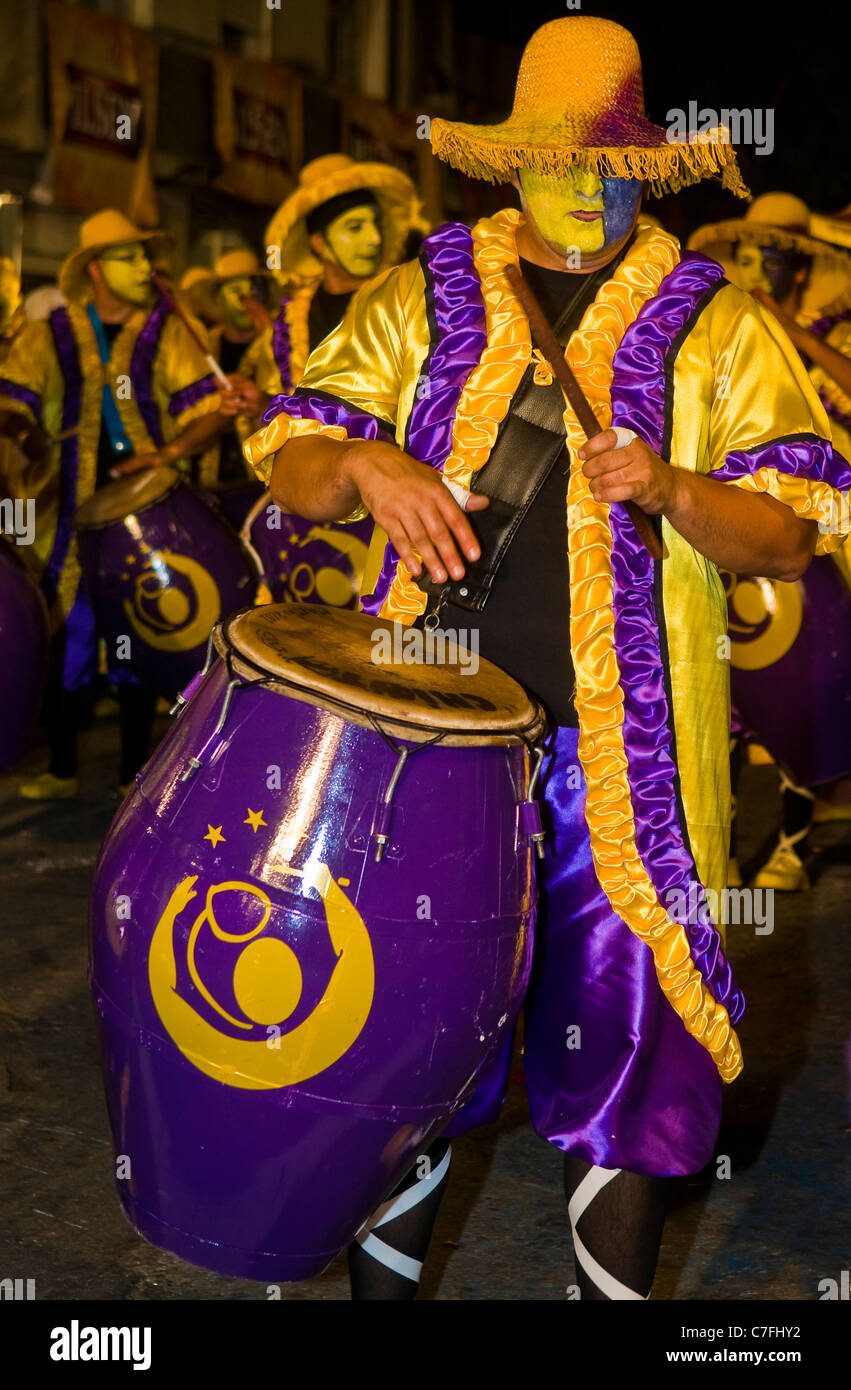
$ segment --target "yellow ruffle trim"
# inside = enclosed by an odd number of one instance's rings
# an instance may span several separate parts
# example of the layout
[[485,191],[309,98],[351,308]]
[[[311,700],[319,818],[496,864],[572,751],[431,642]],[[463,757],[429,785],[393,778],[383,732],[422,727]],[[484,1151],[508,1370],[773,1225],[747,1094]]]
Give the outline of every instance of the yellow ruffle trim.
[[[623,696],[614,642],[613,579],[608,505],[595,502],[575,455],[586,439],[569,408],[564,415],[568,443],[573,459],[568,495],[571,602],[571,644],[577,680],[576,702],[580,728],[579,755],[587,783],[586,816],[597,877],[614,911],[652,951],[660,987],[688,1030],[710,1052],[723,1079],[730,1082],[742,1068],[741,1049],[725,1008],[712,997],[692,959],[685,929],[670,918],[660,902],[637,849],[623,734]],[[445,475],[467,487],[473,472],[484,464],[532,353],[527,318],[504,278],[504,266],[517,263],[516,234],[522,215],[515,210],[504,210],[474,229],[474,257],[485,300],[488,346],[460,397]],[[590,306],[571,342],[567,358],[603,427],[611,423],[610,394],[613,356],[627,327],[679,260],[678,242],[661,230],[643,229],[627,257]],[[427,601],[400,562],[381,614],[405,622],[423,610]]]
[[320,281],[314,280],[295,291],[287,304],[284,313],[289,332],[290,348],[290,378],[293,390],[303,377],[310,352],[308,323],[310,307]]
[[767,493],[793,510],[799,517],[819,523],[828,529],[819,532],[815,550],[816,555],[829,554],[839,549],[849,537],[848,510],[841,503],[842,495],[828,482],[793,477],[769,466],[740,478],[728,480],[724,485],[732,485],[756,493]]
[[742,179],[733,145],[715,132],[720,138],[685,142],[669,142],[658,146],[592,147],[562,143],[553,138],[553,120],[543,119],[537,138],[513,139],[498,128],[465,126],[435,118],[431,126],[431,146],[435,155],[471,178],[497,183],[508,182],[517,168],[531,168],[550,175],[563,176],[575,167],[601,176],[646,180],[656,196],[676,192],[705,178],[720,175],[723,186],[736,195],[746,199],[750,194]]

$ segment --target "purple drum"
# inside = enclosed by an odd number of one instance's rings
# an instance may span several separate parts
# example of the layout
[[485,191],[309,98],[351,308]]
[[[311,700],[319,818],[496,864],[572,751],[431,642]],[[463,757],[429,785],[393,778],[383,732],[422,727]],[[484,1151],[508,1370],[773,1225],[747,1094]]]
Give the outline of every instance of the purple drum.
[[269,604],[233,617],[215,631],[217,662],[193,681],[194,690],[112,824],[96,867],[91,908],[91,970],[122,1205],[134,1226],[153,1243],[214,1271],[267,1280],[297,1280],[317,1275],[335,1258],[473,1089],[482,1070],[506,1038],[523,999],[530,964],[535,896],[532,849],[536,803],[530,800],[530,752],[542,729],[540,711],[513,680],[485,661],[473,676],[454,663],[412,671],[373,661],[376,633],[392,634],[393,624],[327,609]]
[[247,478],[219,484],[214,487],[196,489],[203,501],[221,514],[236,531],[240,531],[249,514],[255,507],[260,498],[265,495],[265,489],[259,481]]
[[49,637],[48,611],[41,589],[12,544],[0,537],[0,772],[11,768],[25,756],[30,746],[36,720],[38,716],[47,668]]
[[158,468],[130,475],[99,490],[76,513],[80,563],[98,624],[107,642],[109,669],[123,660],[140,676],[169,698],[182,688],[201,667],[211,631],[217,620],[251,602],[258,584],[253,562],[231,526],[201,500],[174,469]]
[[266,492],[249,514],[243,526],[242,539],[251,550],[261,571],[266,601],[310,603],[353,610],[357,608],[361,581],[374,524],[371,518],[349,524],[334,522],[316,523],[290,513],[283,512],[272,502],[271,493]]
[[731,641],[731,695],[740,722],[763,743],[777,763],[786,767],[800,785],[815,786],[851,773],[851,592],[831,557],[816,557],[803,577],[794,583],[722,574],[728,601],[728,628]]

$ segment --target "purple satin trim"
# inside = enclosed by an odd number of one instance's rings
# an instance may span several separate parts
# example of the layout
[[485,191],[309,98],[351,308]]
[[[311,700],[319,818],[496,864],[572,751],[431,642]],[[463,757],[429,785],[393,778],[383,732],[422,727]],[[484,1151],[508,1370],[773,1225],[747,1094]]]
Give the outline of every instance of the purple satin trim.
[[[614,912],[596,877],[585,814],[586,788],[578,758],[577,729],[559,727],[548,735],[540,789],[553,825],[538,872],[539,900],[536,923],[533,981],[526,998],[524,1064],[530,1111],[537,1134],[589,1163],[656,1176],[682,1175],[699,1171],[712,1156],[719,1128],[722,1084],[712,1057],[697,1039],[687,1033],[659,987],[651,952]],[[509,1044],[487,1066],[472,1099],[455,1115],[445,1133],[458,1134],[498,1118],[508,1079],[511,1053]]]
[[812,335],[821,339],[825,338],[834,326],[851,318],[851,309],[847,309],[839,313],[832,315],[825,315],[811,324],[808,330]]
[[[486,320],[480,280],[475,268],[471,233],[467,225],[449,222],[425,239],[421,249],[427,268],[427,284],[432,286],[435,334],[430,345],[430,355],[408,420],[406,453],[440,471],[451,449],[452,431],[459,398],[473,369],[477,366],[487,345]],[[362,610],[373,615],[380,611],[394,577],[400,556],[390,544],[386,545],[382,568],[372,593],[361,597]]]
[[148,433],[157,448],[161,448],[164,443],[159,414],[153,395],[152,380],[153,366],[160,338],[170,311],[166,299],[160,298],[140,331],[131,357],[130,374],[134,397]]
[[16,401],[28,407],[33,414],[37,422],[41,425],[42,415],[42,404],[39,395],[26,387],[7,378],[0,376],[0,394]]
[[280,311],[273,324],[272,337],[272,346],[273,356],[280,373],[282,385],[285,392],[290,391],[292,387],[290,368],[290,333],[285,311],[290,300],[286,298],[280,301]]
[[375,416],[352,409],[343,402],[326,397],[297,390],[295,394],[281,394],[274,397],[263,417],[264,422],[269,423],[282,412],[295,419],[312,419],[324,424],[343,427],[351,438],[374,440],[378,439],[393,442],[393,435]]
[[[59,511],[52,549],[42,579],[42,585],[49,599],[55,595],[61,573],[64,567],[73,534],[73,519],[76,506],[79,463],[79,436],[75,434],[63,441],[60,446],[60,488]],[[54,310],[48,318],[61,375],[63,380],[63,401],[61,423],[61,432],[76,427],[79,422],[82,394],[82,378],[77,345],[67,309],[63,306]]]
[[[658,895],[672,919],[684,924],[694,963],[715,999],[726,1007],[733,1024],[743,1015],[745,1003],[708,912],[706,898],[683,834],[677,798],[677,773],[654,590],[655,568],[623,506],[613,505],[610,512],[614,590],[615,644],[624,698],[623,732],[635,818],[637,848]],[[716,263],[701,255],[687,255],[664,279],[655,298],[647,302],[625,333],[613,360],[612,422],[633,429],[658,454],[662,455],[666,414],[666,367],[676,341],[724,272]]]
[[176,416],[219,389],[219,385],[215,376],[211,373],[175,393],[168,406],[168,411],[170,415]]
[[827,441],[814,435],[787,438],[771,441],[752,450],[734,452],[727,455],[724,464],[712,473],[713,478],[723,481],[732,481],[755,473],[762,468],[769,467],[789,476],[827,483],[838,491],[844,491],[851,487],[851,466]]

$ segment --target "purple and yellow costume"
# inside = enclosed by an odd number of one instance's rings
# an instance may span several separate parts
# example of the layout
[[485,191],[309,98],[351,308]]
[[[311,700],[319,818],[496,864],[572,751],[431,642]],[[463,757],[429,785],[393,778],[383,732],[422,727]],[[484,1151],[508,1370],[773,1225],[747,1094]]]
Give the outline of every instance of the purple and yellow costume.
[[[724,887],[729,813],[729,672],[719,653],[726,630],[726,604],[718,570],[663,520],[664,562],[653,565],[622,508],[595,502],[583,472],[573,463],[566,497],[571,603],[570,635],[579,730],[559,729],[552,735],[544,793],[554,820],[555,850],[545,863],[539,945],[543,967],[529,997],[525,1062],[536,1129],[553,1142],[595,1164],[660,1175],[695,1171],[708,1160],[717,1131],[721,1083],[735,1078],[743,1062],[734,1027],[744,1008],[702,891]],[[832,450],[828,421],[797,357],[749,298],[727,282],[720,267],[639,221],[638,237],[588,309],[565,354],[601,423],[630,427],[664,459],[748,490],[767,492],[807,519],[828,521],[837,491],[851,486],[851,468]],[[338,438],[389,439],[465,488],[485,462],[532,354],[528,322],[502,271],[519,260],[515,241],[522,214],[507,209],[473,227],[445,225],[426,240],[421,259],[385,273],[359,292],[339,329],[313,355],[297,392],[277,398],[245,452],[260,477],[268,482],[275,453],[289,438],[319,432]],[[410,624],[428,602],[377,527],[363,584],[364,610]],[[572,461],[585,437],[568,409],[563,418]],[[565,1030],[580,1023],[582,1047],[570,1050]],[[838,547],[841,536],[822,534],[819,552]],[[582,773],[568,793],[567,771],[578,763]],[[470,1112],[491,1118],[486,1095]]]

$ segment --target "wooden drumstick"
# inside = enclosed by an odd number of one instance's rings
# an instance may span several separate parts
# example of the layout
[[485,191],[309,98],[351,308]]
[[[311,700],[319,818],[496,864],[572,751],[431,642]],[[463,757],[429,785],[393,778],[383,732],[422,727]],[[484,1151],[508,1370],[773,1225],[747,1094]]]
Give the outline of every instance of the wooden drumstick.
[[171,309],[178,317],[191,336],[201,352],[223,390],[230,392],[231,388],[230,382],[213,356],[208,351],[200,336],[163,281],[156,271],[152,270],[150,274],[151,279]]
[[[532,336],[544,354],[580,425],[589,440],[604,431],[567,362],[551,328],[529,285],[517,267],[509,265],[504,268],[504,273],[527,315]],[[655,561],[662,558],[661,544],[648,515],[634,501],[626,500],[623,504],[646,550]]]

